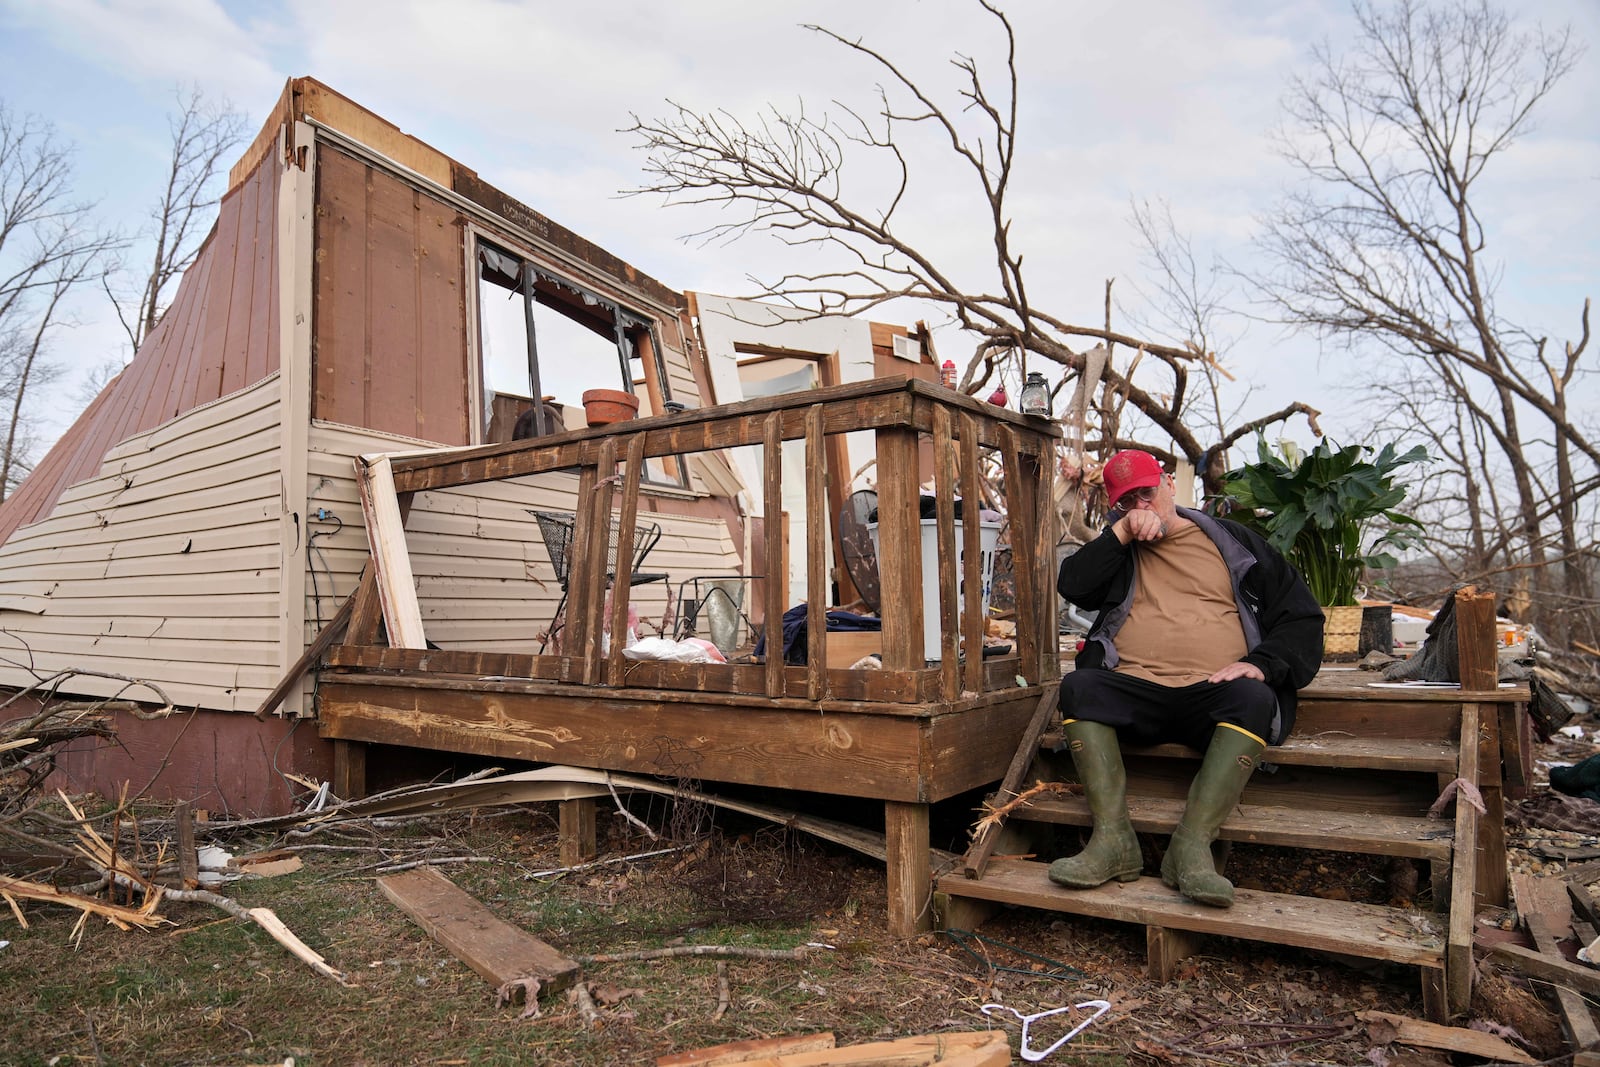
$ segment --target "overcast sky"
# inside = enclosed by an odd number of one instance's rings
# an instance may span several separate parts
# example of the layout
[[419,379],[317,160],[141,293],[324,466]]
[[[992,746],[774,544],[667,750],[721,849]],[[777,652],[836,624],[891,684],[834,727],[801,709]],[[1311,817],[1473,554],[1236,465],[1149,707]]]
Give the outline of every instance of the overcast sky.
[[[782,250],[762,237],[708,248],[679,239],[715,219],[645,197],[616,196],[642,182],[642,155],[624,132],[630,115],[663,116],[667,99],[748,117],[764,106],[824,108],[833,98],[869,108],[879,71],[799,25],[814,21],[888,51],[918,77],[948,88],[952,52],[965,52],[998,76],[1002,39],[992,19],[966,0],[816,0],[804,3],[469,0],[403,2],[152,0],[0,0],[0,95],[13,110],[40,114],[77,145],[78,186],[112,224],[137,229],[156,195],[169,149],[167,116],[180,83],[230,101],[257,129],[289,76],[312,75],[478,172],[480,176],[674,288],[748,295],[748,275],[771,276],[783,270]],[[1164,198],[1207,264],[1214,255],[1247,266],[1255,218],[1292,177],[1267,143],[1288,77],[1306,69],[1313,42],[1349,38],[1350,9],[1334,0],[1031,0],[1004,4],[1019,34],[1021,97],[1013,240],[1026,254],[1033,301],[1070,320],[1099,322],[1105,278],[1113,277],[1126,310],[1137,315],[1143,251],[1128,218],[1131,199]],[[1600,0],[1520,0],[1511,6],[1527,24],[1570,25],[1591,50],[1541,110],[1538,129],[1503,159],[1483,190],[1492,253],[1506,266],[1502,288],[1533,332],[1575,338],[1582,297],[1600,294],[1600,56]],[[1242,382],[1256,385],[1247,415],[1299,398],[1329,411],[1324,430],[1348,440],[1361,428],[1336,386],[1352,378],[1351,358],[1255,324],[1221,358]],[[932,140],[907,146],[926,179],[901,230],[993,290],[984,269],[987,235],[970,187]],[[117,332],[106,308],[89,305],[56,352],[77,373],[115,353]],[[937,344],[961,363],[971,344],[943,329]],[[76,412],[62,386],[62,426]]]

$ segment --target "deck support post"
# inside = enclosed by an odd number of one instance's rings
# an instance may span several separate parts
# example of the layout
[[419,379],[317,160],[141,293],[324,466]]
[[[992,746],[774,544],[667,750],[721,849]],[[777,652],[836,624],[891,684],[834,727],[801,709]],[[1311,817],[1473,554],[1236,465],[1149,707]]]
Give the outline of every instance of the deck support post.
[[592,859],[597,855],[596,820],[597,806],[594,797],[586,797],[558,801],[558,840],[559,860],[563,866],[574,866]]
[[1421,971],[1422,996],[1425,1016],[1428,1020],[1442,1025],[1448,1023],[1450,1016],[1446,985],[1446,973],[1443,968],[1423,967]]
[[342,800],[347,802],[365,797],[367,791],[366,770],[367,742],[333,740],[333,779],[331,787],[334,794]]
[[1175,977],[1177,964],[1197,951],[1205,935],[1191,931],[1180,930],[1152,925],[1146,925],[1147,953],[1146,974],[1151,980],[1164,983],[1172,981]]
[[888,923],[891,934],[898,937],[909,937],[932,928],[932,878],[931,874],[929,804],[886,801],[885,806]]
[[943,892],[935,892],[933,899],[936,925],[938,929],[946,931],[974,931],[1002,908],[995,902],[974,898],[958,896]]

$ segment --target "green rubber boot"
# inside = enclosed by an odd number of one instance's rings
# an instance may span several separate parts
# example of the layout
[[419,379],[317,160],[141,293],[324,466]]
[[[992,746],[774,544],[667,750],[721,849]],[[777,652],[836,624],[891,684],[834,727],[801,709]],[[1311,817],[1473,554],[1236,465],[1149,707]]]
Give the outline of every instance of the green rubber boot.
[[1221,824],[1233,810],[1263,750],[1263,743],[1252,735],[1232,727],[1219,725],[1215,730],[1203,760],[1190,789],[1183,817],[1173,833],[1160,870],[1163,883],[1198,903],[1221,908],[1231,907],[1235,898],[1232,883],[1216,871],[1210,846]]
[[1126,777],[1115,728],[1099,723],[1073,719],[1063,729],[1093,817],[1093,827],[1089,843],[1078,855],[1053,861],[1047,873],[1051,881],[1070,888],[1089,889],[1114,879],[1123,883],[1139,879],[1143,866],[1142,853],[1126,807]]

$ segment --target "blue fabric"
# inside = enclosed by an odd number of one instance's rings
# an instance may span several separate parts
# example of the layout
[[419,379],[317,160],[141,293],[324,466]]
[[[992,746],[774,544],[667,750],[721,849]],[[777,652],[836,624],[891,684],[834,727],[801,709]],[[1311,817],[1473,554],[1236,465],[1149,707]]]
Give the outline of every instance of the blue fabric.
[[[808,605],[803,603],[789,609],[784,613],[782,621],[784,663],[791,665],[804,665],[808,663]],[[826,614],[826,631],[881,631],[881,619],[871,616],[865,616],[843,611],[831,611]],[[753,654],[759,659],[765,652],[765,632],[758,637]]]

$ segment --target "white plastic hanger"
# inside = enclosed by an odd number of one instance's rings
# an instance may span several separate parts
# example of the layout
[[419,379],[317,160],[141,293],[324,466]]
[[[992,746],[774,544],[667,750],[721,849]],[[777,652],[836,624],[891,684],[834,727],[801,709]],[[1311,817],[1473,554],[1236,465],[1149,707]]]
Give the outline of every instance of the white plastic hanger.
[[[1032,1062],[1040,1061],[1054,1052],[1103,1015],[1110,1009],[1110,1002],[1105,1000],[1090,1000],[1076,1004],[1025,1015],[1008,1006],[994,1003],[982,1005],[981,1011],[987,1016],[996,1011],[1009,1011],[1021,1021],[1020,1052],[1023,1059]],[[1028,1045],[1030,1025],[1035,1021],[1064,1012],[1085,1010],[1091,1008],[1096,1009],[1093,1014],[1079,1023],[1070,1031],[1044,1050],[1031,1050]]]

